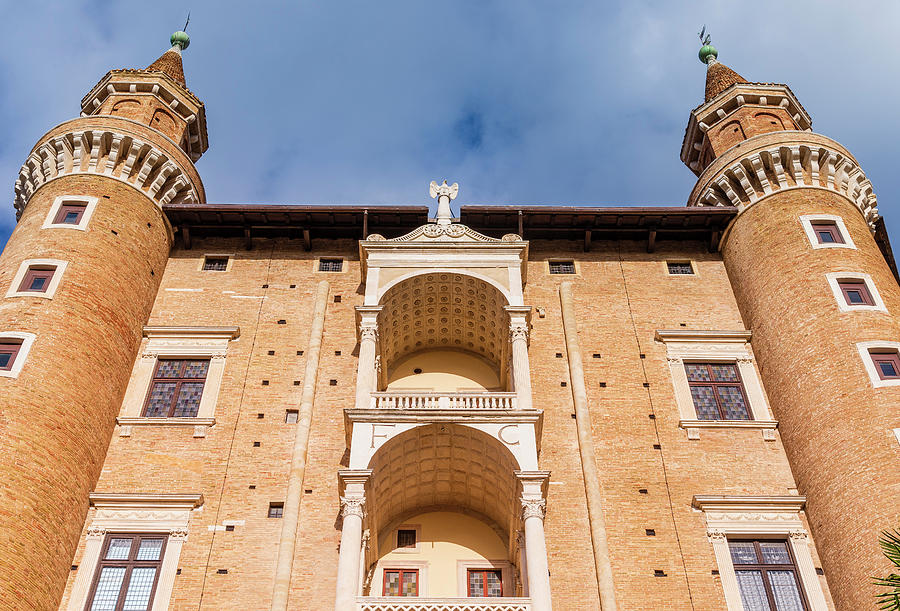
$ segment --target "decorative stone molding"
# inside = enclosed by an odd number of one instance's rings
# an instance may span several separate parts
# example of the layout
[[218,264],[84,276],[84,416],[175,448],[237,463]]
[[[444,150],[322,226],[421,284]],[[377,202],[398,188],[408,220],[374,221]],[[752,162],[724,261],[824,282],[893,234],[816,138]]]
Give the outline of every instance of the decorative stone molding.
[[527,324],[523,323],[511,323],[509,330],[509,338],[511,342],[519,340],[527,341],[529,336],[529,332]]
[[28,157],[21,168],[15,186],[14,204],[19,218],[33,193],[41,186],[63,176],[79,174],[95,174],[105,176],[133,186],[161,207],[169,203],[200,203],[200,196],[187,171],[155,144],[132,135],[120,133],[107,129],[98,129],[69,132],[55,136],[38,146]]
[[375,342],[378,338],[378,332],[377,327],[373,326],[363,326],[360,330],[360,341],[371,341]]
[[876,198],[872,185],[856,161],[837,143],[823,136],[801,132],[778,132],[782,139],[770,142],[771,138],[759,137],[760,146],[753,147],[754,138],[745,142],[746,150],[740,151],[733,149],[725,154],[722,159],[715,162],[702,174],[688,201],[688,206],[735,206],[740,212],[764,198],[775,193],[796,189],[818,188],[833,191],[845,197],[855,205],[872,228],[879,217]]
[[365,516],[364,506],[365,504],[365,498],[342,497],[340,497],[341,507],[341,516],[345,518],[352,515],[361,518]]
[[543,520],[546,510],[546,499],[525,499],[521,499],[523,520],[527,520],[529,518],[536,517]]
[[[366,241],[382,241],[402,243],[432,241],[440,242],[445,241],[470,241],[489,244],[520,242],[519,236],[512,234],[507,234],[501,239],[493,238],[480,233],[463,224],[429,224],[421,226],[402,236],[388,240],[378,234],[369,235]],[[515,239],[509,237],[514,235]]]
[[86,537],[91,538],[104,538],[108,531],[104,528],[92,526],[87,529],[86,533]]

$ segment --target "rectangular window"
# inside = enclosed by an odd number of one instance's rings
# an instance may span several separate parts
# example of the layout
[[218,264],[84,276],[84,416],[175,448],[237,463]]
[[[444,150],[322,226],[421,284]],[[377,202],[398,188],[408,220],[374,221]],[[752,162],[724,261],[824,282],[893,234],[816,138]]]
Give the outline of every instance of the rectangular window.
[[294,424],[298,422],[298,418],[299,414],[298,410],[286,410],[285,417],[285,422],[289,424]]
[[742,381],[736,363],[685,363],[685,368],[698,420],[752,420]]
[[283,503],[270,503],[268,511],[268,518],[283,518]]
[[551,274],[575,274],[576,272],[575,266],[573,261],[549,261],[549,270]]
[[112,534],[107,536],[88,600],[88,611],[146,611],[150,609],[158,580],[159,572],[164,552],[166,537],[158,534]]
[[889,380],[900,379],[900,355],[895,352],[886,352],[882,353],[872,352],[870,354],[880,379],[883,380]]
[[693,275],[694,273],[692,265],[690,262],[670,262],[667,262],[668,275]]
[[812,228],[819,244],[844,244],[845,242],[841,233],[835,222],[829,221],[816,221],[811,223]]
[[22,341],[17,342],[9,340],[0,339],[0,371],[11,371],[22,344]]
[[28,268],[17,291],[21,292],[46,293],[56,270],[54,267],[43,267],[33,266]]
[[478,569],[469,569],[467,574],[468,592],[468,597],[502,597],[502,574],[500,570],[492,569],[488,570]]
[[865,305],[875,305],[873,298],[865,282],[858,280],[839,280],[838,284],[845,300],[846,304],[850,306]]
[[78,225],[81,221],[86,209],[86,204],[72,203],[62,203],[59,208],[53,222],[55,224]]
[[343,260],[338,258],[339,259],[323,259],[325,258],[319,260],[319,266],[318,271],[323,272],[341,272],[342,268]]
[[198,411],[209,366],[209,359],[159,359],[145,404],[144,417],[195,417]]
[[418,596],[418,569],[384,569],[383,596],[396,596],[411,597]]
[[229,261],[228,257],[208,257],[204,258],[203,271],[227,271],[228,261]]
[[416,538],[416,529],[399,529],[397,535],[397,548],[415,548],[417,543]]
[[729,541],[729,549],[745,611],[768,611],[783,610],[802,611],[808,608],[801,588],[797,570],[788,545],[786,541],[770,540],[753,540],[751,541]]

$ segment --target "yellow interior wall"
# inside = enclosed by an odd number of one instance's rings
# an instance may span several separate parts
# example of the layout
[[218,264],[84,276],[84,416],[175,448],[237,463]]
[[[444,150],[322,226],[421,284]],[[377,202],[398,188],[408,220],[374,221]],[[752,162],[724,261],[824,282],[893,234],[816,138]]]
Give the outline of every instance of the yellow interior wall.
[[[501,390],[501,384],[495,371],[485,360],[472,354],[455,350],[431,350],[414,354],[400,360],[391,370],[387,388],[388,391],[405,390],[434,391],[454,392],[458,391],[487,390],[496,391]],[[416,368],[422,369],[422,373],[414,374]]]
[[457,561],[506,561],[507,551],[501,539],[490,526],[470,516],[453,512],[429,512],[409,519],[402,524],[398,528],[419,527],[417,550],[395,550],[397,528],[391,531],[379,533],[379,560],[373,576],[370,595],[381,596],[383,591],[383,563],[389,562],[391,568],[419,568],[421,581],[423,571],[417,563],[405,567],[401,565],[406,562],[427,562],[427,582],[424,593],[420,581],[420,594],[429,597],[465,597],[468,592],[459,590],[459,582]]

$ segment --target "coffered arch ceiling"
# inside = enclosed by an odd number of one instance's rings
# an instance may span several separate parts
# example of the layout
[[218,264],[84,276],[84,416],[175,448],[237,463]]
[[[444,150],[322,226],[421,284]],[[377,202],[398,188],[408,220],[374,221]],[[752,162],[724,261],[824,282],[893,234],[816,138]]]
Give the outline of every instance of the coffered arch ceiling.
[[483,280],[459,273],[445,272],[429,272],[406,279],[387,291],[379,302],[383,307],[378,319],[382,364],[388,372],[399,359],[416,352],[432,349],[456,349],[474,353],[487,359],[501,372],[508,331],[507,315],[503,308],[508,304],[505,296],[496,288]]

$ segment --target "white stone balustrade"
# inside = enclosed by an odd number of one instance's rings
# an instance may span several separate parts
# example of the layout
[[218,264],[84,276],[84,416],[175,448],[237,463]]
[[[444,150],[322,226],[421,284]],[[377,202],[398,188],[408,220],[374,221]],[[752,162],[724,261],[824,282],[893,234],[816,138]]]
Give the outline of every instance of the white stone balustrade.
[[357,611],[532,611],[531,599],[510,597],[496,598],[427,598],[411,597],[407,598],[389,597],[358,597]]
[[512,410],[518,408],[517,392],[473,392],[372,392],[370,403],[370,409],[458,409],[481,410]]

